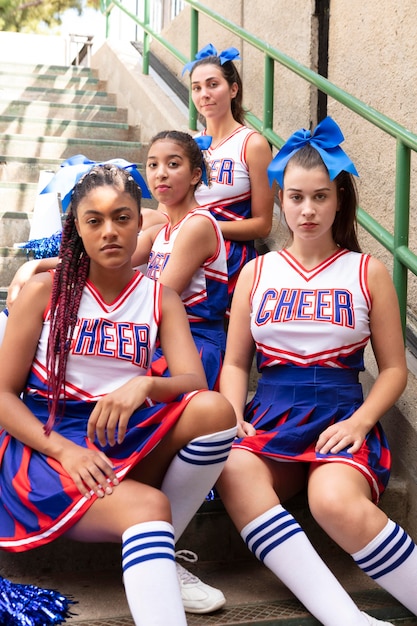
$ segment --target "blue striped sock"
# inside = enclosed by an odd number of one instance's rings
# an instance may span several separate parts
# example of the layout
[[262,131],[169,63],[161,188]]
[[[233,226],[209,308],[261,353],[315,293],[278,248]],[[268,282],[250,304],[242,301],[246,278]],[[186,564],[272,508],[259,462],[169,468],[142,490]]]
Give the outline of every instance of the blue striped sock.
[[163,626],[170,623],[180,626],[187,626],[176,570],[174,548],[174,534],[172,525],[164,521],[152,521],[137,524],[127,529],[122,535],[122,557],[123,579],[126,595],[131,613],[136,626],[148,626],[152,623]]
[[242,529],[241,535],[248,547],[260,561],[278,577],[317,619],[323,626],[334,626],[336,620],[340,626],[364,626],[369,622],[352,600],[319,556],[298,523],[290,513],[280,505],[276,505],[253,520]]
[[389,519],[383,530],[362,550],[351,555],[360,568],[383,588],[391,594],[412,612],[417,615],[417,552],[416,545],[408,534],[397,524]]
[[236,434],[236,427],[227,430],[198,437],[190,442],[182,449],[178,453],[171,463],[162,482],[161,491],[170,499],[172,517],[176,541],[179,538],[217,480],[223,468],[226,461]]

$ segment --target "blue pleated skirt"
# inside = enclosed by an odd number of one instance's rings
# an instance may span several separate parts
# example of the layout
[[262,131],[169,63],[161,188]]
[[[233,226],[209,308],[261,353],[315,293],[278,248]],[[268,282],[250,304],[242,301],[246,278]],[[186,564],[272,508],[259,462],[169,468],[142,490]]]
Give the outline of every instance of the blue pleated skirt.
[[[95,500],[97,496],[87,499],[81,495],[71,478],[64,472],[61,465],[55,460],[30,448],[11,436],[5,430],[0,430],[0,549],[17,552],[24,551],[46,544],[64,533],[79,520]],[[95,403],[68,400],[65,405],[65,415],[53,429],[80,446],[101,449],[112,462],[117,476],[121,481],[134,466],[152,450],[177,421],[191,398],[197,392],[192,392],[172,403],[140,408],[131,415],[125,439],[122,444],[101,447],[97,441],[95,447],[86,437],[87,422]],[[48,418],[47,402],[43,397],[34,395],[26,397],[25,402],[31,411],[45,424]]]
[[315,451],[315,445],[320,434],[331,424],[348,419],[363,402],[362,386],[358,380],[358,371],[352,370],[334,369],[326,367],[308,367],[278,366],[265,369],[258,383],[256,394],[246,407],[245,419],[255,427],[257,432],[255,436],[236,439],[233,446],[278,460],[305,462],[341,462],[353,466],[365,476],[371,488],[373,500],[377,503],[389,480],[391,463],[391,457],[387,440],[381,425],[377,423],[368,434],[359,452],[352,454],[345,449],[336,454],[320,454]]
[[[208,383],[208,389],[218,391],[220,374],[225,352],[226,336],[223,320],[216,322],[191,322],[190,325],[192,335],[201,359]],[[151,374],[165,377],[170,375],[165,357],[164,357],[160,348],[156,348],[151,367]]]

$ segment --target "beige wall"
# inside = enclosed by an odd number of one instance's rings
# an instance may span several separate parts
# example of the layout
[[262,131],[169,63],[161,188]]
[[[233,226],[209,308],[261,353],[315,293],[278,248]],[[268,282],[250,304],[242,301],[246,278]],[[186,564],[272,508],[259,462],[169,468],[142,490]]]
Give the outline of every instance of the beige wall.
[[[329,80],[414,133],[417,133],[417,61],[415,32],[417,27],[417,6],[414,0],[395,1],[391,0],[376,3],[371,0],[332,0],[331,4],[330,31]],[[354,159],[361,176],[360,193],[362,207],[392,233],[394,211],[396,142],[394,138],[389,137],[339,104],[330,100],[328,110],[340,123],[348,139],[346,146]],[[416,157],[412,155],[413,181],[411,195],[411,246],[416,252],[417,212],[417,172]],[[390,265],[392,256],[372,241],[369,236],[362,235],[363,245]],[[411,274],[409,299],[413,309],[417,309],[416,279]]]
[[[204,3],[211,9],[262,40],[281,50],[301,63],[310,67],[315,64],[315,51],[312,42],[315,36],[312,15],[315,0],[293,0],[289,11],[289,3],[285,0],[266,1],[260,4],[243,0],[208,0]],[[231,46],[237,47],[241,54],[241,60],[236,62],[242,77],[244,89],[244,105],[261,119],[263,114],[263,88],[264,66],[263,54],[214,22],[211,18],[201,15],[199,19],[199,48],[211,42],[220,51]],[[275,88],[276,119],[280,121],[279,130],[284,137],[289,135],[293,129],[307,123],[310,116],[312,97],[310,86],[283,67],[276,67]],[[185,56],[189,57],[190,8],[187,4],[181,14],[162,32]],[[181,79],[182,64],[163,51],[159,43],[154,41],[151,48],[177,76]],[[182,79],[188,85],[188,72]],[[294,28],[294,15],[297,15],[297,27]]]
[[[372,0],[330,0],[329,62],[329,80],[368,105],[376,109],[417,134],[417,59],[415,37],[417,26],[417,6],[415,0],[385,0],[377,4]],[[265,0],[261,3],[239,0],[202,0],[207,6],[308,68],[316,70],[317,27],[314,14],[315,0]],[[344,147],[356,164],[360,175],[358,183],[361,206],[392,233],[393,229],[396,141],[329,97],[328,112],[340,125],[346,137]],[[276,65],[274,91],[275,95],[274,130],[285,139],[296,129],[316,124],[316,90],[289,70]],[[199,46],[212,42],[219,51],[233,44],[241,50],[242,61],[238,62],[243,81],[245,106],[261,118],[263,113],[263,58],[261,53],[217,25],[209,18],[201,16],[199,28]],[[184,10],[163,33],[188,57],[189,49],[190,8]],[[391,255],[361,229],[360,236],[363,247],[379,257],[391,267]],[[417,185],[415,181],[412,185],[411,209],[411,233],[417,232]],[[417,290],[415,277],[410,277],[410,300],[413,309],[417,310]],[[180,77],[182,67],[178,61],[168,59],[165,52],[165,60]],[[417,160],[414,156],[412,163],[414,170],[413,179],[417,181]],[[157,54],[161,54],[160,46],[155,41],[151,47]],[[412,235],[412,245],[417,251],[417,236]]]

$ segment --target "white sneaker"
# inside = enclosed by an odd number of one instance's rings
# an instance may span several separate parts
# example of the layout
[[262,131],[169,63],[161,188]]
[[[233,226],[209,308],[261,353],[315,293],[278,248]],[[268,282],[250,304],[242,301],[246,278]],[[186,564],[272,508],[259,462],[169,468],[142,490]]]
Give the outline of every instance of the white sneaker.
[[362,613],[367,619],[370,626],[375,626],[379,625],[386,626],[391,626],[393,625],[389,622],[379,620],[363,612]]
[[[176,563],[177,573],[180,585],[183,604],[185,611],[189,613],[199,614],[210,613],[219,609],[226,603],[226,599],[221,591],[204,583],[198,578],[178,563]],[[195,563],[198,559],[196,554],[187,550],[176,551],[175,556],[189,562]]]

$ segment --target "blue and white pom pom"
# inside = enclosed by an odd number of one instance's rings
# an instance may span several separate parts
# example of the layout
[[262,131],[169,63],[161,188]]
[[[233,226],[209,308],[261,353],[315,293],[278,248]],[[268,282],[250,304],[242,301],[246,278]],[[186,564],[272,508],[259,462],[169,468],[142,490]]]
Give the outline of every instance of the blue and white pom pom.
[[16,243],[14,247],[27,250],[28,253],[32,252],[34,259],[39,259],[58,256],[61,240],[62,232],[58,232],[48,237],[38,239],[34,239],[21,243]]
[[7,579],[0,577],[0,624],[3,626],[46,626],[58,624],[62,624],[71,615],[69,608],[74,602],[54,590],[40,588],[34,585],[13,583]]

